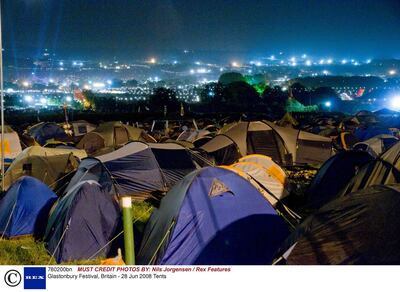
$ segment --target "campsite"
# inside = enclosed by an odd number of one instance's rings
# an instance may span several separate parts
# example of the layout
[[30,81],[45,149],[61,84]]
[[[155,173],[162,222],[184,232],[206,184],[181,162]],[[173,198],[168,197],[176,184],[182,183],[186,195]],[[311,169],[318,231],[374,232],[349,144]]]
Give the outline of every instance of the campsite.
[[[19,125],[7,125],[5,136],[5,174],[2,180],[3,191],[0,201],[0,263],[9,265],[86,264],[131,265],[126,246],[132,242],[135,265],[213,265],[400,264],[400,222],[397,217],[399,202],[400,164],[399,119],[397,115],[389,118],[378,113],[362,111],[354,115],[338,115],[326,112],[305,114],[287,113],[280,119],[272,120],[258,116],[240,115],[236,118],[198,117],[140,121],[99,121],[42,122],[23,128]],[[124,198],[129,198],[129,213],[125,213]]]

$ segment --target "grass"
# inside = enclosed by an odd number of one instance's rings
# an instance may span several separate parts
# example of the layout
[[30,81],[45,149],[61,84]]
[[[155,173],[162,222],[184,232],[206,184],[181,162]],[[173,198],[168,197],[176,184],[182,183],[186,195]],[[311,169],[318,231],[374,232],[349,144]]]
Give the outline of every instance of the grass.
[[[50,256],[45,248],[45,245],[43,241],[37,241],[31,236],[23,237],[9,240],[5,239],[0,240],[0,265],[38,265],[57,264]],[[143,202],[135,202],[133,205],[133,221],[137,230],[142,231],[151,214],[153,208],[149,203]],[[67,263],[73,265],[99,265],[101,259],[95,259],[93,260],[87,260],[75,261]]]

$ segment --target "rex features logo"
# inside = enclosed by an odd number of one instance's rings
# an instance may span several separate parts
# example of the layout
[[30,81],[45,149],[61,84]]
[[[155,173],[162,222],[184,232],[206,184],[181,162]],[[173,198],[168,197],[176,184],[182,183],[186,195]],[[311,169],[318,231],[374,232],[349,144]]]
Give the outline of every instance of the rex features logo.
[[24,289],[46,289],[46,268],[44,267],[24,267]]
[[4,276],[4,280],[6,284],[10,287],[15,287],[19,285],[21,282],[22,278],[21,273],[15,270],[9,270],[9,272],[8,270]]

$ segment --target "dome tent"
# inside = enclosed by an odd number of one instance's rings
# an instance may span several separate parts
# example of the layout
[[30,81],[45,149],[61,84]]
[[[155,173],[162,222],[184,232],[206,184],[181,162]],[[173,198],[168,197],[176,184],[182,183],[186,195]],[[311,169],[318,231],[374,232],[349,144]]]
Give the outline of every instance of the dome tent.
[[46,247],[57,263],[88,259],[94,257],[107,256],[112,248],[108,244],[110,240],[114,237],[121,226],[121,216],[118,204],[110,194],[110,190],[93,180],[84,180],[69,189],[63,197],[58,200],[50,215],[47,226],[45,237]]
[[382,184],[383,185],[389,184],[400,183],[400,141],[393,146],[374,160],[364,165],[343,189],[340,193],[345,194],[357,191],[369,187],[369,186]]
[[[5,125],[4,130],[4,158],[5,166],[6,170],[7,168],[12,162],[22,151],[21,143],[18,134],[9,126]],[[0,141],[1,143],[1,139],[0,137]],[[0,152],[1,154],[1,150],[0,148]]]
[[353,146],[353,149],[358,150],[366,151],[367,152],[373,156],[376,157],[387,150],[399,141],[399,139],[391,135],[381,134],[383,135],[378,135],[365,141],[357,143]]
[[0,202],[0,234],[8,238],[16,237],[26,235],[42,236],[44,232],[44,226],[46,225],[49,212],[57,197],[47,186],[38,180],[32,177],[25,176],[18,179],[8,190]]
[[230,126],[224,127],[217,136],[201,147],[205,151],[214,156],[218,163],[227,165],[234,162],[239,158],[251,154],[262,154],[270,157],[279,164],[320,164],[327,160],[332,154],[332,139],[309,133],[304,131],[288,128],[284,128],[267,121],[255,121],[253,122],[242,122],[234,123]]
[[16,181],[20,177],[24,175],[28,175],[36,178],[43,182],[54,190],[62,183],[62,179],[77,168],[79,164],[79,159],[86,157],[86,152],[82,150],[79,150],[47,148],[38,146],[31,146],[22,151],[14,160],[7,170],[4,177],[6,189]]
[[289,233],[286,225],[266,199],[247,181],[235,173],[222,168],[207,167],[193,172],[187,176],[171,189],[161,202],[160,208],[154,211],[146,227],[137,259],[139,264],[178,265],[247,264],[267,264],[271,262],[273,255]]
[[333,156],[324,163],[318,171],[316,175],[311,182],[306,194],[307,206],[311,208],[317,209],[336,197],[340,192],[342,188],[346,186],[361,167],[374,160],[372,156],[365,152],[351,150],[347,151],[341,152]]
[[400,185],[392,185],[386,186],[376,185],[360,191],[337,198],[326,205],[305,220],[287,240],[278,254],[278,262],[297,265],[348,264],[371,264],[376,265],[400,263],[400,221],[398,215],[400,211]]
[[42,122],[28,128],[25,132],[25,134],[33,138],[38,144],[42,146],[46,144],[48,142],[52,140],[63,141],[68,141],[69,139],[68,135],[66,133],[63,128],[55,123],[49,122]]
[[[280,176],[280,170],[282,170],[279,166],[266,168],[261,164],[251,161],[246,161],[246,157],[247,159],[252,160],[252,155],[249,156],[251,157],[247,156],[242,160],[229,166],[221,166],[236,173],[245,178],[255,186],[271,204],[271,205],[275,206],[277,202],[285,197],[289,194],[288,186],[285,181],[285,179]],[[261,160],[263,158],[255,157],[255,159]],[[261,154],[256,156],[262,156]]]
[[88,154],[92,156],[100,155],[106,153],[110,152],[122,146],[131,141],[154,142],[152,138],[146,134],[143,129],[136,128],[119,122],[107,122],[100,125],[94,130],[86,134],[80,141],[77,145],[77,148],[81,149],[85,149]]
[[196,169],[196,167],[187,149],[180,145],[175,143],[151,143],[147,144],[142,142],[130,142],[116,151],[97,157],[98,163],[102,163],[107,171],[111,174],[117,190],[120,195],[130,195],[139,198],[147,198],[153,191],[166,191],[173,185],[187,174]]

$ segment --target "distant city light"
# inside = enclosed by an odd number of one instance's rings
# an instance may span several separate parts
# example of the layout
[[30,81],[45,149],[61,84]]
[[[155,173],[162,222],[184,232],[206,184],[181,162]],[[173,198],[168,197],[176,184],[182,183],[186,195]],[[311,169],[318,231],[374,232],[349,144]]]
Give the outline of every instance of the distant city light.
[[296,62],[296,58],[295,57],[291,57],[290,60],[292,63]]
[[22,85],[25,87],[29,87],[30,83],[27,81],[23,81]]
[[107,80],[107,84],[110,85],[112,85],[112,80]]
[[282,86],[282,91],[287,91],[288,88],[285,86],[283,88]]
[[371,63],[371,59],[367,59],[366,63],[369,64]]
[[152,58],[151,57],[149,61],[151,64],[155,64],[156,63],[156,59],[153,57]]
[[256,66],[261,66],[262,64],[259,60],[257,63],[256,61]]
[[322,59],[319,61],[319,65],[320,63],[321,65],[325,63],[325,61],[326,60]]
[[324,103],[325,107],[329,107],[328,108],[332,106],[330,105],[332,105],[330,101],[327,101]]
[[347,62],[346,58],[345,60],[344,58],[342,61],[341,59],[341,64],[346,64]]
[[396,96],[392,98],[390,102],[390,105],[392,109],[400,109],[400,96]]
[[197,65],[201,65],[201,62],[197,61],[194,63]]
[[33,97],[30,95],[25,95],[24,98],[25,101],[29,103],[33,101]]
[[207,69],[203,68],[199,68],[198,70],[197,68],[197,73],[202,74],[203,74],[207,73]]
[[40,99],[40,103],[43,104],[47,104],[47,99],[43,97],[41,98]]
[[50,78],[49,81],[50,83],[54,83],[54,79]]
[[14,89],[13,88],[10,88],[6,89],[7,94],[8,93],[10,93],[14,92]]
[[398,72],[397,71],[393,69],[388,71],[389,75],[394,75]]
[[72,101],[72,97],[70,96],[66,96],[66,100],[67,102],[71,102]]
[[235,61],[231,63],[231,66],[234,67],[239,67],[239,64]]
[[60,66],[63,66],[64,64],[61,60],[59,63]]
[[329,71],[327,70],[323,70],[322,72],[324,75],[328,75],[329,73]]
[[307,58],[307,56],[308,55],[304,54],[302,56],[303,59]]
[[311,66],[312,64],[311,60],[306,60],[305,64],[308,66]]
[[327,64],[332,64],[333,62],[333,60],[332,59],[328,59],[327,62]]
[[190,69],[190,74],[194,74],[195,72],[195,70],[194,69]]
[[275,56],[273,55],[271,55],[270,58],[270,60],[275,60]]

